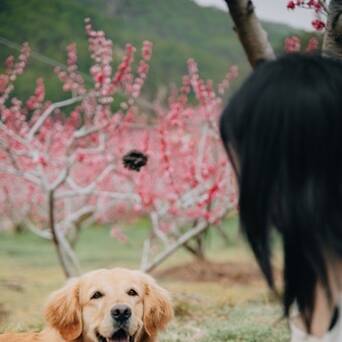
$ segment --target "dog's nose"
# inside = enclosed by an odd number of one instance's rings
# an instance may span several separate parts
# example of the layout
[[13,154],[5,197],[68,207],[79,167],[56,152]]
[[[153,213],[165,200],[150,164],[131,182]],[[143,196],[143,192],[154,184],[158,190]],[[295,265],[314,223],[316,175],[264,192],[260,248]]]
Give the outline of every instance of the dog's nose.
[[112,308],[111,313],[112,318],[117,322],[122,324],[123,323],[124,323],[131,317],[132,313],[131,309],[126,305],[117,305]]

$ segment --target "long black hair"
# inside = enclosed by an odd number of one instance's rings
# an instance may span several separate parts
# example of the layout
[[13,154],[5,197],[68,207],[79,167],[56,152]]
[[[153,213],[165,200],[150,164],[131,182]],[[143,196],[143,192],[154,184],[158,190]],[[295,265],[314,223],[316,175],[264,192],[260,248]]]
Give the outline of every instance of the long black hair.
[[258,66],[231,100],[222,115],[220,123],[221,136],[229,155],[234,157],[237,170],[240,194],[239,203],[240,224],[246,235],[269,286],[274,289],[274,283],[271,262],[271,236],[274,229],[281,233],[284,255],[284,292],[283,299],[285,316],[289,316],[290,309],[295,302],[309,332],[314,309],[315,289],[318,284],[322,285],[330,302],[332,297],[328,274],[328,264],[342,259],[342,62],[318,56],[308,56],[291,54]]

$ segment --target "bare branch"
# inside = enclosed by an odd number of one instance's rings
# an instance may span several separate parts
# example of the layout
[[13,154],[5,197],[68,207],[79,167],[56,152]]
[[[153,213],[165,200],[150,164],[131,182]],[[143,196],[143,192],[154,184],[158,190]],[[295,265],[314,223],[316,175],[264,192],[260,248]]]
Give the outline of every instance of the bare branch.
[[321,5],[324,11],[324,12],[328,14],[329,12],[329,10],[325,0],[318,0],[320,5]]
[[95,207],[90,205],[83,207],[77,211],[73,213],[60,223],[61,226],[71,225],[76,223],[80,221],[80,219],[87,217],[87,216],[92,214],[95,210]]
[[38,185],[42,184],[41,183],[38,177],[35,176],[27,172],[23,172],[13,168],[9,168],[7,166],[6,168],[0,167],[0,172],[9,174],[25,178],[26,180]]
[[26,220],[25,223],[25,225],[31,232],[40,237],[47,240],[52,240],[52,236],[51,231],[44,229],[44,230],[36,228],[34,224],[29,220]]
[[59,108],[65,107],[81,101],[84,97],[85,96],[79,96],[70,99],[58,102],[52,104],[46,109],[35,123],[29,132],[27,136],[28,140],[32,140],[35,134],[40,128],[44,123],[47,118],[53,113],[53,111]]
[[153,231],[164,244],[166,246],[168,246],[169,242],[168,238],[167,237],[161,230],[159,224],[159,219],[158,215],[156,211],[152,211],[150,215],[153,229]]
[[55,221],[55,203],[54,192],[50,191],[48,195],[48,201],[49,223],[49,227],[51,232],[52,238],[52,240],[55,246],[57,253],[58,258],[61,265],[64,273],[67,278],[68,278],[72,275],[67,266],[65,259],[64,259],[59,237]]
[[197,158],[196,167],[196,177],[198,182],[200,183],[203,181],[202,176],[202,171],[201,173],[203,162],[203,160],[205,152],[206,144],[208,133],[209,128],[206,124],[202,129],[200,142],[199,143]]
[[149,264],[142,265],[142,271],[146,272],[150,272],[158,266],[166,259],[171,255],[176,252],[179,248],[195,237],[201,235],[204,231],[208,229],[210,225],[208,222],[204,221],[200,221],[195,228],[192,229],[187,232],[183,235],[173,244],[168,247],[165,251],[161,253]]
[[144,242],[142,255],[141,260],[140,268],[143,270],[147,268],[149,255],[150,250],[151,240],[150,238],[149,238],[144,241]]
[[[85,187],[79,187],[70,176],[67,180],[67,182],[72,189],[79,195],[87,195],[95,191],[96,186],[97,182],[101,181],[105,177],[111,172],[115,169],[113,165],[109,165],[101,171],[90,184]],[[68,197],[72,197],[74,196],[70,196]],[[60,196],[61,195],[57,196],[60,197]]]
[[21,144],[25,146],[27,146],[27,141],[26,141],[18,135],[12,131],[12,130],[8,128],[0,121],[0,129],[7,135],[15,140]]
[[80,265],[77,257],[75,253],[69,243],[65,237],[60,231],[61,230],[57,228],[56,232],[58,236],[59,244],[60,242],[61,253],[63,260],[65,266],[68,271],[70,277],[78,276],[80,273]]
[[131,193],[121,193],[115,192],[99,191],[95,191],[95,194],[98,195],[106,196],[107,197],[116,200],[131,200],[139,204],[141,202],[141,198],[137,194]]
[[68,176],[70,171],[70,167],[65,167],[67,168],[63,169],[57,177],[56,179],[50,187],[50,190],[55,190],[61,185],[64,183]]
[[105,124],[98,127],[94,127],[87,129],[84,128],[86,127],[83,127],[77,131],[76,131],[74,135],[75,139],[83,138],[94,133],[97,133],[104,129],[108,124]]

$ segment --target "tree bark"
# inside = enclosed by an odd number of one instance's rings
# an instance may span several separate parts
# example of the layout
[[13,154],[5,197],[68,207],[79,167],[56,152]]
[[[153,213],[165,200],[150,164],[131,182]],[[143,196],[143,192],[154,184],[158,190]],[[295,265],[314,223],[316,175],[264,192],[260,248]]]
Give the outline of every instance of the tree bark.
[[229,246],[231,242],[229,237],[228,235],[223,229],[220,225],[215,225],[217,226],[214,226],[217,230],[219,234],[222,238],[227,246]]
[[[62,242],[61,244],[60,238],[56,229],[55,218],[55,206],[54,191],[49,191],[48,196],[49,223],[50,228],[53,242],[55,246],[58,258],[63,270],[65,276],[68,278],[78,275],[77,266],[72,264],[72,258],[64,248]],[[68,243],[65,240],[64,243]]]
[[196,237],[196,242],[197,246],[196,250],[197,252],[196,254],[196,258],[202,261],[206,259],[205,252],[205,232],[202,233],[202,234]]
[[189,241],[188,243],[184,244],[183,246],[187,252],[188,252],[194,256],[196,256],[197,258],[198,254],[198,250],[196,250],[196,248],[191,245]]
[[327,26],[324,38],[323,45],[323,55],[337,58],[342,59],[342,0],[331,0],[329,7]]
[[255,9],[252,0],[224,0],[228,7],[231,16],[235,24],[235,28],[248,59],[252,67],[255,68],[258,63],[267,60],[271,60],[276,58],[274,51],[268,39],[267,35],[255,13]]
[[193,228],[180,237],[178,240],[171,245],[164,251],[157,256],[152,262],[148,264],[145,261],[141,266],[141,270],[145,272],[150,272],[162,263],[166,259],[173,254],[182,246],[192,239],[193,239],[200,235],[210,227],[210,224],[207,222],[199,222],[197,226]]
[[[198,259],[201,260],[205,260],[204,240],[205,236],[205,230],[203,233],[199,235],[194,239],[195,241],[195,246],[193,245],[191,245],[191,241],[187,242],[188,243],[183,244],[183,247],[194,256]],[[198,222],[197,218],[193,223],[192,228],[194,228],[197,226]]]
[[191,254],[196,258],[199,260],[204,260],[206,259],[204,247],[204,234],[202,234],[195,239],[195,246],[191,245],[191,241],[188,242],[183,245],[184,249]]

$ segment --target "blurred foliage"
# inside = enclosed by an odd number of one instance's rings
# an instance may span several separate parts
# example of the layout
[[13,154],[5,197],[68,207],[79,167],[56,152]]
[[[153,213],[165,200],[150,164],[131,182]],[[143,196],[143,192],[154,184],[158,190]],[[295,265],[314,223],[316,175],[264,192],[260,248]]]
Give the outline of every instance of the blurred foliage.
[[[248,72],[249,67],[239,42],[233,29],[233,23],[227,14],[217,9],[200,7],[190,0],[171,0],[165,1],[145,0],[0,0],[0,36],[18,44],[28,40],[33,50],[64,64],[66,59],[65,49],[68,43],[76,42],[79,53],[79,62],[81,70],[86,74],[91,62],[87,50],[87,42],[83,26],[84,17],[90,17],[95,27],[104,30],[114,43],[114,48],[120,57],[126,42],[131,42],[139,48],[143,40],[151,40],[155,46],[150,75],[144,89],[146,97],[154,97],[160,85],[180,84],[181,77],[186,71],[186,61],[191,56],[198,62],[203,76],[217,81],[221,80],[231,64],[238,64],[244,77]],[[17,82],[17,92],[24,100],[33,92],[36,78],[43,76],[46,81],[48,96],[54,100],[62,98],[62,91],[58,80],[52,72],[53,67],[32,57],[28,70]],[[297,32],[288,26],[269,23],[264,24],[277,51],[282,51],[284,37]],[[1,45],[0,53],[1,69],[2,63],[9,54],[17,54],[13,49]],[[119,58],[113,62],[119,64]]]

